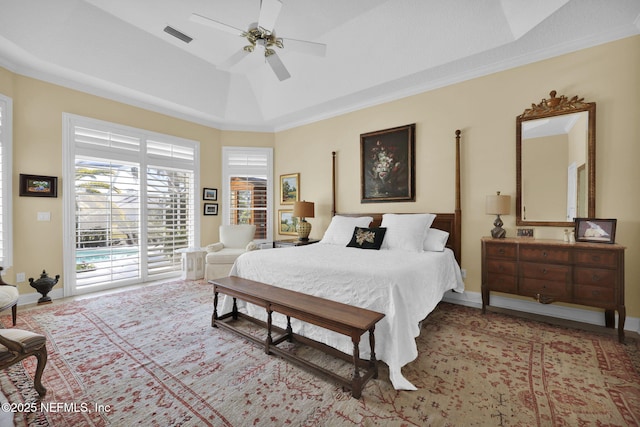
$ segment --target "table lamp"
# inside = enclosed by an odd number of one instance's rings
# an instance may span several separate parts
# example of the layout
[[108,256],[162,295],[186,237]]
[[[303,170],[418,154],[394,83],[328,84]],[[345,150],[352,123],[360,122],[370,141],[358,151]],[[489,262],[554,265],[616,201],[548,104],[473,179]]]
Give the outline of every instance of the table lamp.
[[298,236],[298,240],[303,241],[307,241],[312,227],[310,223],[307,222],[305,218],[310,217],[314,217],[314,203],[305,201],[296,201],[294,204],[292,216],[300,218],[297,224],[296,229]]
[[503,222],[500,217],[500,215],[506,215],[510,213],[511,196],[500,195],[500,191],[497,191],[497,195],[486,196],[486,214],[497,215],[496,220],[494,222],[494,227],[491,231],[492,238],[502,238],[506,237],[506,231],[502,228]]

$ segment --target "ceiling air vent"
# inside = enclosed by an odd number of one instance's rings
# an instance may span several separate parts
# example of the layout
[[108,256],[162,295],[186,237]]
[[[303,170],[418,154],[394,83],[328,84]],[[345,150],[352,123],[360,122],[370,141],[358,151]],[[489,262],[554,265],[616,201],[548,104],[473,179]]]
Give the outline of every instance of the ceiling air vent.
[[177,38],[186,43],[190,43],[193,39],[185,34],[170,26],[166,26],[163,31]]

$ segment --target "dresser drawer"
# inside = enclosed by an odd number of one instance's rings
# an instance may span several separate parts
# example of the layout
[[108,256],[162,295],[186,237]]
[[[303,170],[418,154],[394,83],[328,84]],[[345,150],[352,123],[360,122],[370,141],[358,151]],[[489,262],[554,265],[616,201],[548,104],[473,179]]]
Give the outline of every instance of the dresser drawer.
[[580,265],[615,268],[617,266],[618,258],[618,254],[616,251],[594,250],[577,250],[574,255],[575,264]]
[[574,290],[574,303],[595,306],[609,307],[614,305],[616,301],[615,298],[615,289],[612,287],[605,287],[586,285],[575,285]]
[[516,245],[506,244],[498,244],[486,243],[485,245],[486,257],[491,258],[503,258],[516,259],[517,248]]
[[493,273],[490,272],[487,276],[487,284],[490,290],[495,291],[509,293],[516,293],[517,290],[516,285],[516,275],[509,275]]
[[530,296],[540,300],[552,299],[568,301],[571,296],[571,285],[565,281],[553,281],[530,278],[521,278],[520,282],[519,295]]
[[571,276],[571,267],[566,265],[547,264],[537,263],[529,263],[523,262],[520,266],[520,273],[522,277],[536,279],[569,283]]
[[515,262],[511,261],[497,260],[490,259],[486,261],[487,263],[487,271],[490,273],[509,275],[516,276],[517,267]]
[[574,273],[574,283],[579,284],[591,285],[593,286],[614,288],[616,283],[616,271],[614,270],[592,268],[576,267]]
[[571,257],[570,249],[553,247],[527,247],[523,244],[520,248],[520,259],[524,261],[552,262],[563,263],[569,263]]

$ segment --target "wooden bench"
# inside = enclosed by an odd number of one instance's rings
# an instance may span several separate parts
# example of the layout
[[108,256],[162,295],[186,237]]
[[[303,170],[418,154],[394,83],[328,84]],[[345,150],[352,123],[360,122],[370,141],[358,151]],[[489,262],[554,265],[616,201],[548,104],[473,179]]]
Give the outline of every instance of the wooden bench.
[[[231,276],[208,281],[213,285],[214,297],[214,310],[212,318],[212,326],[228,329],[260,345],[264,345],[266,354],[275,354],[291,362],[309,369],[315,373],[327,376],[339,382],[344,387],[351,390],[354,398],[360,398],[363,386],[371,378],[377,378],[378,370],[375,355],[375,341],[374,334],[375,324],[383,318],[384,314],[306,294],[234,276]],[[354,363],[353,377],[347,378],[276,346],[286,340],[290,342],[294,340]],[[319,342],[293,333],[291,326],[291,317],[351,337],[353,344],[353,352],[352,356]],[[232,325],[232,321],[243,318],[266,327],[267,337],[263,340]],[[238,311],[237,299],[265,308],[267,315],[266,323]],[[233,307],[232,312],[219,316],[217,310],[219,292],[233,298]],[[361,359],[359,353],[360,336],[369,331],[370,360]],[[277,327],[272,324],[272,312],[284,314],[287,318],[286,330]],[[274,331],[282,335],[276,337],[272,336]],[[364,372],[360,373],[362,367]]]

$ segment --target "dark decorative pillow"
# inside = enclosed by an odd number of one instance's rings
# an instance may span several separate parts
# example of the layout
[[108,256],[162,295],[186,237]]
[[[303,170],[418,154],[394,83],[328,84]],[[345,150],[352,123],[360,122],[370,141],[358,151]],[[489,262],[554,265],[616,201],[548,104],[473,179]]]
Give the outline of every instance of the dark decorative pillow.
[[351,241],[347,245],[347,247],[352,247],[364,249],[372,249],[379,250],[382,244],[386,232],[386,228],[367,228],[355,227]]

